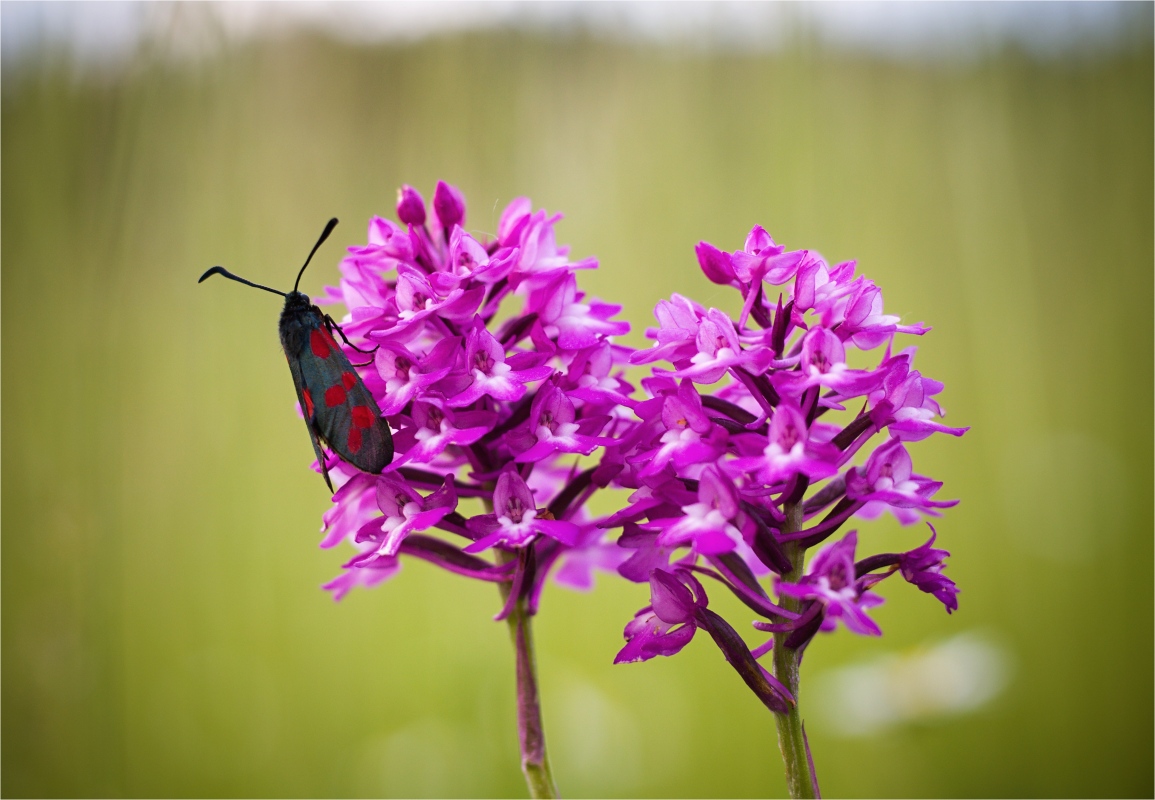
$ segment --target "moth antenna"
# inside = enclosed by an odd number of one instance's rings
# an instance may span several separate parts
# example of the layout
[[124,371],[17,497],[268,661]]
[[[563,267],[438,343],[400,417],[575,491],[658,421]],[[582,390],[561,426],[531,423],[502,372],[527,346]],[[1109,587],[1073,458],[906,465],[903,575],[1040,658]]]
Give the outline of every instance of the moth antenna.
[[286,293],[244,279],[229,272],[220,266],[214,266],[208,270],[199,278],[198,283],[204,282],[207,278],[215,274],[219,274],[230,279],[252,287],[264,290],[279,295],[283,297],[287,297]]
[[329,220],[297,276],[293,291],[296,292],[301,278],[311,259],[320,246],[324,243],[338,223],[338,219],[334,217]]

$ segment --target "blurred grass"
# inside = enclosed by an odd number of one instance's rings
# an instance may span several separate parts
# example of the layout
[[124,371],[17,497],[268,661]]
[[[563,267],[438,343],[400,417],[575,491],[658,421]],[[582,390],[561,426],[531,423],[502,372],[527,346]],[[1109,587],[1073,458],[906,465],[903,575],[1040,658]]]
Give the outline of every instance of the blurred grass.
[[[919,368],[944,382],[951,423],[975,426],[965,439],[916,444],[915,464],[965,501],[938,526],[963,592],[956,616],[905,586],[884,586],[883,641],[826,636],[808,652],[805,673],[977,628],[1003,643],[1017,664],[1009,689],[973,715],[855,740],[838,739],[815,719],[808,727],[824,791],[831,796],[1148,796],[1152,795],[1152,49],[1049,63],[998,52],[967,66],[906,66],[799,45],[775,57],[688,56],[669,50],[491,33],[396,47],[350,47],[307,36],[227,50],[209,61],[179,65],[145,54],[120,77],[78,79],[65,58],[5,70],[2,99],[3,338],[2,789],[4,796],[522,796],[512,709],[512,658],[494,592],[410,563],[392,583],[334,605],[316,586],[336,573],[343,555],[314,548],[327,494],[314,474],[275,334],[277,300],[232,285],[195,285],[205,267],[220,263],[255,281],[284,287],[329,215],[343,220],[301,288],[311,293],[335,280],[339,246],[361,242],[369,215],[391,215],[396,186],[450,180],[466,192],[471,230],[494,231],[501,206],[518,193],[567,214],[558,238],[603,264],[580,280],[590,293],[624,303],[638,345],[655,301],[675,291],[730,309],[735,299],[699,276],[691,248],[701,238],[733,250],[756,222],[788,246],[817,248],[832,259],[852,258],[885,289],[888,312],[936,326],[920,345]],[[546,717],[559,783],[569,796],[757,796],[785,792],[772,722],[708,644],[698,641],[676,659],[612,668],[622,626],[646,599],[644,589],[603,579],[592,596],[550,589],[537,622]],[[866,544],[913,546],[924,533],[878,522],[863,527]],[[737,625],[750,615],[714,592]]]

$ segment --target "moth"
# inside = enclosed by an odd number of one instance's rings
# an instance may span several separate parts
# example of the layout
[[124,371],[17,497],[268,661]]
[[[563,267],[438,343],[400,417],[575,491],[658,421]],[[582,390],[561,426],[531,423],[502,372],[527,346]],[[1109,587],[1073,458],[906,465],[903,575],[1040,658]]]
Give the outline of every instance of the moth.
[[279,323],[279,335],[313,447],[327,485],[333,491],[322,443],[344,460],[366,473],[379,474],[392,460],[394,451],[390,427],[371,394],[334,338],[334,331],[352,349],[363,352],[351,344],[335,321],[310,301],[309,297],[298,290],[300,279],[315,253],[326,240],[339,221],[335,217],[329,221],[300,270],[292,291],[286,293],[243,279],[216,265],[199,277],[198,284],[216,273],[243,284],[283,296],[285,300]]

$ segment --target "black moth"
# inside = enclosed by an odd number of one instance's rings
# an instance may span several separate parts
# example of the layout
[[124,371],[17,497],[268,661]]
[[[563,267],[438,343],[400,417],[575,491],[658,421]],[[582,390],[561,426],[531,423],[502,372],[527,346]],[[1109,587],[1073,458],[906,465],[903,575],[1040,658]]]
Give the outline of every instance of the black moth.
[[329,221],[298,274],[293,290],[288,294],[246,280],[230,273],[222,267],[214,266],[201,276],[198,283],[215,274],[286,297],[279,324],[280,337],[312,443],[327,485],[333,491],[322,446],[322,442],[348,463],[367,473],[378,474],[392,461],[394,451],[389,424],[382,416],[374,399],[333,337],[334,330],[351,347],[356,350],[333,319],[311,303],[309,297],[296,290],[302,275],[316,251],[331,233],[339,220],[334,218]]

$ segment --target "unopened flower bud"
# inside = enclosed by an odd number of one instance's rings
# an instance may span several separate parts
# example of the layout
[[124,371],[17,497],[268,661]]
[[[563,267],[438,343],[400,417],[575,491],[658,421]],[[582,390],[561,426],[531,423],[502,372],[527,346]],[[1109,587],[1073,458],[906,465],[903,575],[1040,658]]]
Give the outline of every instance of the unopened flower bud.
[[452,229],[454,225],[462,224],[465,216],[465,205],[463,197],[457,189],[443,181],[439,181],[436,187],[433,202],[434,210],[447,236]]
[[695,250],[701,268],[708,279],[716,284],[727,285],[735,281],[735,275],[729,254],[721,251],[705,241],[700,241]]
[[398,191],[398,199],[396,209],[398,219],[403,223],[418,226],[424,225],[426,218],[426,211],[424,201],[420,193],[409,185],[403,185]]

